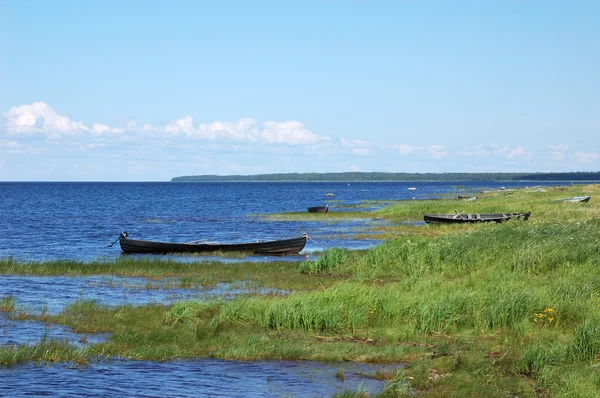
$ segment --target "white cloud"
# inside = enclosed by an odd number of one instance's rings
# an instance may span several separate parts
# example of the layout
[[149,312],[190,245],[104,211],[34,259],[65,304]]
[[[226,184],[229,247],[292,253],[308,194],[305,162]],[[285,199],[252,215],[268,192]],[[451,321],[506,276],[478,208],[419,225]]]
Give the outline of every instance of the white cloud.
[[425,148],[433,158],[439,159],[444,157],[446,156],[448,152],[446,150],[445,146],[441,145],[433,145]]
[[89,128],[82,123],[71,120],[69,117],[57,114],[54,110],[45,103],[41,102],[37,102],[30,105],[24,105],[12,107],[9,111],[3,114],[5,119],[8,133],[13,134],[26,134],[41,133],[46,135],[50,138],[57,138],[64,135],[74,135],[84,131],[89,131]]
[[548,145],[547,147],[550,151],[551,158],[555,160],[560,161],[564,160],[566,157],[566,151],[568,151],[569,147],[568,145],[560,144],[558,145]]
[[578,152],[574,154],[576,158],[579,163],[592,163],[596,161],[600,158],[600,155],[597,153],[590,153]]
[[92,132],[97,135],[101,135],[102,133],[110,131],[112,129],[108,126],[103,124],[95,123],[94,123],[92,127]]
[[112,128],[106,125],[98,123],[94,123],[92,127],[91,132],[92,134],[97,136],[101,135],[105,133],[120,133],[124,131],[124,129],[120,128]]
[[531,157],[534,155],[530,152],[527,152],[522,146],[518,146],[513,148],[506,146],[501,147],[492,143],[491,147],[491,151],[489,151],[484,147],[477,147],[481,155],[485,155],[500,156],[504,157],[510,160],[521,157]]
[[394,149],[397,149],[401,155],[406,155],[414,151],[414,148],[408,145],[402,144],[400,145],[396,145],[391,147]]
[[151,134],[157,138],[179,137],[218,141],[231,141],[249,144],[289,145],[313,145],[323,141],[331,141],[331,137],[319,137],[304,126],[301,122],[293,120],[279,122],[275,121],[266,121],[260,124],[253,118],[243,118],[233,122],[223,121],[195,124],[192,116],[188,115],[161,126],[155,126],[147,124],[138,125],[137,121],[129,121],[124,128],[116,128],[100,123],[93,123],[91,128],[80,122],[74,121],[68,117],[57,113],[49,106],[41,101],[32,104],[12,107],[9,111],[3,114],[8,134],[42,134],[50,138],[56,139],[62,136],[84,133],[97,137],[110,133],[128,133],[121,136],[122,139],[131,139],[134,134]]
[[193,124],[193,118],[187,114],[186,116],[180,119],[168,124],[164,126],[162,130],[167,133],[176,135],[177,134],[183,133],[189,136],[193,135],[195,131]]
[[[210,123],[202,123],[195,126],[192,116],[187,116],[157,128],[147,125],[143,126],[145,131],[151,131],[159,133],[163,132],[173,135],[181,135],[193,138],[218,141],[222,140],[238,142],[295,145],[311,145],[316,143],[322,138],[305,128],[303,124],[297,121],[287,121],[283,122],[269,121],[263,122],[261,127],[256,127],[258,123],[254,118],[243,118],[234,122],[215,121]],[[326,141],[330,137],[321,137]]]
[[294,145],[308,145],[316,143],[319,139],[319,137],[310,131],[304,128],[302,123],[295,121],[288,121],[286,122],[264,122],[262,131],[260,134],[266,141],[270,143]]
[[519,146],[509,151],[508,152],[506,155],[507,158],[511,159],[517,156],[522,156],[527,154],[524,149],[523,147]]
[[356,140],[349,141],[342,137],[341,139],[340,137],[340,141],[344,147],[349,147],[353,148],[358,147],[368,147],[372,146],[372,144],[366,141]]

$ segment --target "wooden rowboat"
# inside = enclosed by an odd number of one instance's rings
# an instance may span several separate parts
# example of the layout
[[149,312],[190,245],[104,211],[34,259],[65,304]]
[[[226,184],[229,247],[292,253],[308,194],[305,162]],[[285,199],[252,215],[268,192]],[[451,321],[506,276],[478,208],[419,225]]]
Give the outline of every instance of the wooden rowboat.
[[515,218],[520,218],[526,220],[529,218],[531,212],[519,212],[521,213],[476,214],[465,214],[461,213],[453,214],[424,214],[424,221],[427,223],[466,223],[489,222],[503,222]]
[[308,212],[315,213],[324,213],[328,212],[328,205],[324,206],[320,206],[308,207]]
[[576,196],[576,197],[560,199],[553,200],[553,202],[589,202],[591,196]]
[[207,253],[220,251],[225,252],[250,252],[255,254],[280,256],[293,254],[297,254],[306,246],[307,234],[296,238],[268,241],[264,241],[245,243],[230,243],[226,244],[201,242],[175,243],[129,239],[127,232],[123,231],[119,238],[120,247],[124,253],[138,253],[157,254],[180,253]]

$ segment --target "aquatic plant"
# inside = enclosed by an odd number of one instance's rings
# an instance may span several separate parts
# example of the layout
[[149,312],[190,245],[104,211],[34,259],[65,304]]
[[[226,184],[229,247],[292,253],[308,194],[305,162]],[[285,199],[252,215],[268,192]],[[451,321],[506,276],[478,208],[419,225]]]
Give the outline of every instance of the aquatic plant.
[[0,299],[0,311],[4,312],[11,313],[15,311],[15,300],[14,296],[10,295],[7,296]]

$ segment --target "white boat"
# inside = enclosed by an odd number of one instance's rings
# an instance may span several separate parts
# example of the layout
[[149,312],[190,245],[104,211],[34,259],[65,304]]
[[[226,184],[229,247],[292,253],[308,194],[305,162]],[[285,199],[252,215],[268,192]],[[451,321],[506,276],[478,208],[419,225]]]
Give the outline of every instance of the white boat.
[[553,202],[587,202],[590,200],[591,196],[577,196],[575,197],[560,199],[553,200]]

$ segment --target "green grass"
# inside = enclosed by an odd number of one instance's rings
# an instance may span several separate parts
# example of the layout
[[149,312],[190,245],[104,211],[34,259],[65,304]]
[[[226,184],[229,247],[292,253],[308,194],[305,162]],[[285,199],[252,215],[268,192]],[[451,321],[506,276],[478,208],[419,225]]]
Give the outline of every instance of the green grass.
[[[311,288],[314,284],[314,279],[309,275],[299,275],[297,271],[297,264],[291,262],[275,261],[266,263],[258,262],[248,262],[226,263],[215,261],[204,261],[200,259],[196,262],[183,262],[159,257],[139,259],[133,257],[125,256],[116,260],[96,261],[83,262],[71,260],[63,260],[40,262],[19,262],[12,259],[0,259],[0,274],[43,276],[56,276],[61,275],[72,276],[111,275],[125,277],[142,277],[150,279],[148,288],[156,288],[158,283],[163,286],[161,279],[169,278],[168,282],[172,288],[192,288],[196,286],[215,286],[220,283],[235,283],[247,281],[253,281],[254,285],[258,287],[264,286],[284,290],[289,289],[300,290]],[[336,281],[334,276],[321,279],[321,284],[327,286]]]
[[[599,185],[552,189],[545,192],[515,191],[512,195],[492,196],[470,203],[453,200],[407,201],[369,214],[398,224],[382,227],[380,234],[389,238],[378,247],[360,253],[336,248],[325,251],[319,258],[298,264],[280,263],[218,265],[201,263],[175,264],[160,262],[94,263],[79,270],[82,264],[62,262],[26,265],[0,262],[0,272],[87,274],[96,272],[153,277],[172,276],[205,283],[220,281],[250,280],[261,286],[290,289],[289,296],[246,296],[227,301],[181,301],[171,306],[103,307],[90,302],[77,302],[57,316],[44,315],[46,321],[66,325],[83,333],[110,332],[113,336],[108,342],[91,346],[86,354],[157,360],[205,356],[233,359],[279,358],[396,363],[406,361],[409,366],[390,378],[383,396],[421,395],[439,397],[485,396],[555,397],[592,397],[600,395],[600,216]],[[418,219],[424,213],[451,213],[455,209],[467,212],[488,212],[533,211],[530,220],[497,224],[408,226],[402,222]],[[551,199],[592,194],[590,203],[551,203]],[[54,356],[67,360],[74,355],[66,346]],[[15,349],[0,348],[0,358],[15,357]],[[7,312],[16,305],[13,298],[1,302]],[[344,392],[339,396],[362,396],[362,392]],[[19,360],[35,357],[22,354]]]

